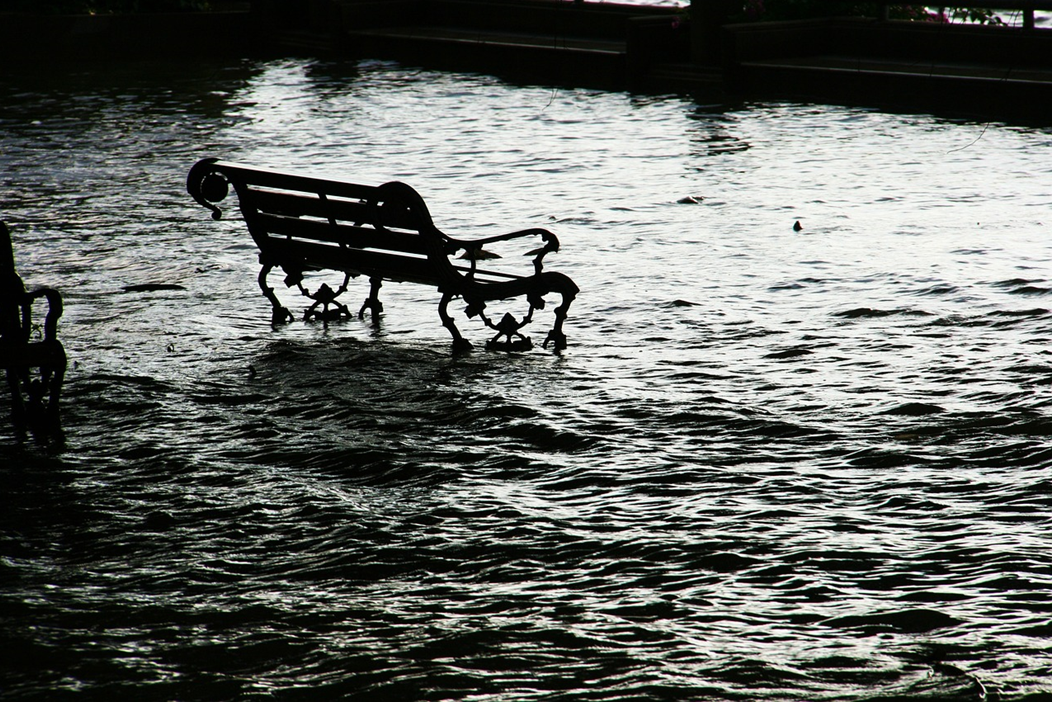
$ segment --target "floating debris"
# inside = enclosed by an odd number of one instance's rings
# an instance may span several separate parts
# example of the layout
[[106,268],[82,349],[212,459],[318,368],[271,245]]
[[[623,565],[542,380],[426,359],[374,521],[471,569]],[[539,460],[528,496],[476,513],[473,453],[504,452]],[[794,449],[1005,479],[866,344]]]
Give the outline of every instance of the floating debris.
[[149,283],[145,284],[141,284],[127,285],[123,287],[123,292],[129,293],[148,292],[171,290],[185,290],[184,286],[176,284],[166,284]]

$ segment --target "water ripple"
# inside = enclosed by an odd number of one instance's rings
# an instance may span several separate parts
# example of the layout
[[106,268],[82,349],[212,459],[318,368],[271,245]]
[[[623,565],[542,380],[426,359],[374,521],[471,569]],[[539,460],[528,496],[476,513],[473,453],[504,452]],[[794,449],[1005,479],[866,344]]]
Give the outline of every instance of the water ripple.
[[[1049,512],[1052,502],[1047,232],[1026,210],[1046,206],[1047,134],[1039,130],[818,105],[699,106],[686,99],[508,85],[494,78],[409,69],[390,63],[278,59],[175,65],[77,67],[70,75],[25,68],[0,78],[0,197],[26,280],[60,287],[67,301],[61,329],[72,362],[66,387],[64,447],[0,442],[0,606],[5,700],[51,697],[194,699],[351,697],[498,700],[755,700],[1044,699],[1048,693]],[[183,194],[185,169],[209,155],[374,182],[405,178],[425,194],[440,228],[470,236],[535,225],[556,229],[564,247],[545,263],[572,276],[583,289],[570,314],[568,352],[450,357],[433,290],[386,284],[384,321],[274,326],[256,285],[256,254],[235,214],[216,224]]]

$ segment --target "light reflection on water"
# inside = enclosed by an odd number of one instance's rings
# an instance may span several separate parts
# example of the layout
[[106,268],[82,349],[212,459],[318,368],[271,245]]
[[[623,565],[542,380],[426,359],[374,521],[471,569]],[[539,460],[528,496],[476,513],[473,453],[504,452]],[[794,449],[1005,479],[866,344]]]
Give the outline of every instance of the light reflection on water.
[[[67,298],[61,330],[71,357],[63,453],[4,444],[2,630],[13,656],[4,664],[5,695],[15,700],[78,687],[96,698],[136,695],[186,699],[310,695],[482,699],[980,699],[1039,699],[1051,693],[1046,594],[1050,583],[1049,354],[1048,131],[816,105],[710,106],[678,98],[509,85],[490,78],[404,69],[393,64],[284,61],[78,69],[68,76],[16,74],[0,79],[0,200],[27,283],[59,286]],[[564,356],[479,354],[452,361],[432,290],[387,284],[383,329],[357,323],[272,327],[255,283],[255,253],[235,212],[216,224],[184,194],[185,170],[204,155],[375,182],[404,179],[424,194],[440,227],[463,236],[545,225],[564,242],[550,264],[582,287],[566,328],[572,346]],[[186,290],[123,295],[125,284],[180,283]]]

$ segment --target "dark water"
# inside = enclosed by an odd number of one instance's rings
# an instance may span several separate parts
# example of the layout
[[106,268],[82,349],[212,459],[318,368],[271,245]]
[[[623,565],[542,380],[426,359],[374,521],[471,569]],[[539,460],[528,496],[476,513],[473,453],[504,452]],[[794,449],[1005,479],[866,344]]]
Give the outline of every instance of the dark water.
[[[67,305],[60,329],[72,361],[64,406],[65,448],[22,444],[0,425],[0,698],[17,699],[898,700],[1052,700],[1052,493],[1051,132],[806,104],[708,106],[677,98],[510,86],[489,78],[405,70],[394,65],[275,61],[6,71],[0,78],[0,208],[14,233],[20,269],[28,283],[60,287]],[[564,243],[549,263],[583,288],[567,322],[568,352],[450,357],[433,290],[387,284],[384,323],[294,324],[274,330],[255,282],[255,252],[236,214],[217,224],[184,193],[186,169],[206,155],[377,182],[401,178],[421,190],[443,230],[466,236],[547,225]],[[178,284],[182,289],[126,294],[125,285]],[[460,327],[477,342],[489,335],[466,320]]]

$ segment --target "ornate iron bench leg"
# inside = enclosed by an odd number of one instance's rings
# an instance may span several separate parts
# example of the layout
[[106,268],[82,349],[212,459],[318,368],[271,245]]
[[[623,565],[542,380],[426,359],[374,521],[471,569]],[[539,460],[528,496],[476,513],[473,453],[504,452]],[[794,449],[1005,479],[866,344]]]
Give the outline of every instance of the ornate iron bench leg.
[[49,431],[60,428],[59,404],[65,369],[65,354],[60,350],[61,357],[38,369],[39,375],[31,368],[7,370],[7,378],[12,400],[12,423],[18,431],[23,432],[28,429],[42,429]]
[[272,306],[272,325],[278,325],[293,321],[294,317],[290,311],[281,304],[272,287],[268,286],[267,282],[267,278],[270,272],[274,268],[273,264],[265,263],[262,267],[258,278],[258,282],[263,294],[270,302]]
[[22,395],[22,378],[17,370],[9,368],[6,372],[7,380],[11,396],[11,420],[16,429],[20,431],[24,431],[27,425],[27,410]]
[[59,410],[59,402],[66,366],[64,357],[62,358],[62,364],[53,369],[53,373],[50,379],[50,389],[47,403],[46,420],[49,426],[54,427],[59,427],[60,423]]
[[371,287],[369,296],[365,301],[359,311],[359,319],[364,319],[365,312],[367,309],[371,310],[372,320],[374,324],[379,324],[379,316],[383,309],[383,305],[378,297],[378,293],[383,281],[379,278],[370,278]]
[[564,350],[567,346],[566,337],[562,330],[563,323],[567,316],[569,308],[576,296],[576,293],[570,293],[562,292],[562,304],[554,310],[555,321],[552,329],[547,336],[542,347],[546,349],[551,342],[555,351],[559,351]]
[[444,292],[439,308],[439,313],[442,323],[450,332],[453,338],[453,351],[454,355],[466,353],[472,350],[472,344],[467,340],[463,338],[447,310],[448,305],[454,296],[452,293]]
[[27,413],[26,417],[32,426],[45,427],[57,427],[59,396],[65,369],[60,366],[46,366],[39,369],[39,377],[35,377],[31,371],[27,376],[26,391],[28,402],[25,408]]

